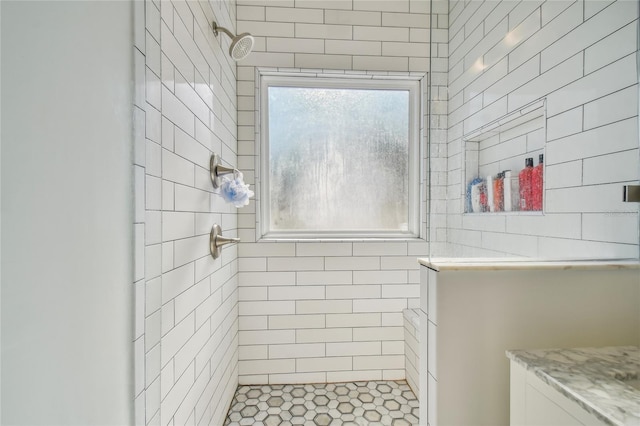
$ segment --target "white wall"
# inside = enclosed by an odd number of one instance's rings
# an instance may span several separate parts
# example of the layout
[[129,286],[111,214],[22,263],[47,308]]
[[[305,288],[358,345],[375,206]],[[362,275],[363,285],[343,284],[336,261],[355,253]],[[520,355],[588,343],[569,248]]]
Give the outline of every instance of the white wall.
[[133,421],[132,285],[131,98],[131,3],[121,2],[2,2],[2,11],[2,308],[2,424],[127,425]]
[[136,424],[222,424],[237,383],[237,298],[238,263],[236,246],[225,247],[220,258],[213,260],[209,253],[209,233],[214,223],[220,224],[226,236],[236,236],[236,209],[214,194],[209,175],[209,161],[212,151],[220,154],[227,165],[236,165],[236,66],[227,53],[230,39],[223,34],[217,39],[210,28],[213,20],[233,31],[235,27],[235,1],[163,1],[147,0],[135,2],[135,61],[136,83],[135,100],[136,274],[136,303],[135,340],[136,376]]
[[[255,203],[239,211],[238,223],[240,243],[239,364],[240,383],[276,383],[313,382],[403,378],[403,308],[417,305],[419,276],[416,258],[427,254],[427,243],[423,241],[372,242],[362,241],[310,242],[256,242]],[[430,2],[426,0],[379,1],[347,0],[314,1],[308,0],[238,0],[238,32],[251,32],[256,38],[255,52],[238,64],[238,164],[250,184],[256,183],[255,168],[259,152],[254,125],[255,103],[255,67],[304,68],[352,71],[429,72],[429,40],[446,43],[446,20],[439,17],[447,12],[446,2],[434,2],[434,17],[430,16]],[[445,82],[446,62],[433,61],[432,66],[443,86]],[[426,234],[426,215],[420,219]],[[438,53],[446,57],[446,50]]]
[[[624,184],[637,182],[639,177],[637,46],[638,3],[634,1],[513,1],[464,2],[451,0],[450,4],[449,67],[447,231],[448,251],[431,253],[461,256],[486,256],[515,255],[548,258],[589,257],[593,258],[638,257],[638,204],[622,202],[621,189]],[[463,195],[466,182],[462,182],[464,137],[478,128],[539,98],[546,98],[547,126],[535,135],[545,136],[536,150],[545,150],[545,213],[463,215]],[[518,160],[519,170],[524,163],[524,152],[509,154]],[[527,137],[526,144],[539,143]]]

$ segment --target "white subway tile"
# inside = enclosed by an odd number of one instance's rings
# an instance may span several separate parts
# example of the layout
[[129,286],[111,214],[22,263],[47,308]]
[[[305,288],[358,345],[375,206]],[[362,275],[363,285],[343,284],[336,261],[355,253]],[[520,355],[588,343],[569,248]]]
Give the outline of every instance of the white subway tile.
[[295,271],[324,270],[324,259],[320,257],[276,257],[276,258],[267,258],[267,267],[268,271]]
[[324,14],[322,10],[317,9],[295,8],[267,7],[266,10],[266,20],[272,22],[283,22],[306,23],[323,23],[324,19]]
[[171,300],[194,284],[194,263],[190,263],[166,273],[162,275],[162,303],[164,304]]
[[325,299],[325,286],[286,286],[282,287],[270,286],[268,289],[269,300],[316,300]]
[[380,257],[327,257],[325,260],[325,270],[375,270],[380,269]]
[[353,358],[353,366],[354,370],[381,369],[399,369],[404,368],[404,355],[382,355],[380,356],[357,356]]
[[248,360],[267,359],[268,347],[267,345],[252,345],[244,346],[240,345],[238,349],[239,353],[238,357],[240,361],[241,360]]
[[576,259],[584,258],[585,259],[592,259],[597,252],[598,258],[609,259],[617,259],[634,258],[638,256],[638,250],[637,245],[622,244],[599,242],[580,240],[572,240],[553,238],[541,238],[539,242],[540,252],[545,253],[545,258],[550,259],[565,259],[569,258]]
[[318,314],[316,315],[273,315],[268,318],[269,329],[275,330],[280,329],[293,329],[316,328],[323,328],[325,325],[325,314]]
[[380,284],[403,283],[407,282],[407,275],[406,271],[395,270],[393,271],[353,271],[353,284]]
[[350,314],[330,314],[326,315],[326,325],[328,328],[347,327],[376,327],[381,325],[381,313],[352,313]]
[[269,375],[265,374],[259,375],[261,374],[255,375],[240,375],[239,373],[238,378],[238,384],[241,385],[252,385],[256,383],[268,383],[269,381]]
[[404,336],[404,328],[400,326],[396,327],[375,327],[353,328],[353,342],[366,341],[384,341],[403,340]]
[[402,311],[397,312],[382,313],[382,326],[386,327],[393,326],[404,326],[404,320]]
[[583,161],[581,160],[574,161],[552,165],[546,165],[544,172],[544,183],[545,189],[551,189],[571,187],[579,186],[582,184],[583,168]]
[[[294,23],[288,23],[267,22],[245,21],[239,20],[237,24],[237,32],[239,33],[250,32],[253,36],[276,37],[294,37]],[[295,35],[299,37],[299,34]]]
[[508,97],[509,109],[513,111],[547,94],[556,91],[549,97],[548,110],[548,114],[551,115],[569,109],[559,109],[552,108],[552,104],[551,97],[557,93],[564,93],[563,97],[568,95],[565,91],[568,84],[580,78],[583,74],[583,53],[578,53],[560,64],[520,87],[509,93]]
[[261,242],[259,243],[243,243],[239,244],[239,255],[242,257],[259,257],[292,256],[296,255],[296,243],[269,243]]
[[[162,270],[162,255],[161,244],[156,244],[152,245],[148,245],[145,249],[145,278],[148,280],[157,277],[161,274]],[[145,228],[148,229],[149,223],[147,222]],[[147,213],[147,221],[149,216]],[[158,213],[158,219],[160,216]]]
[[583,185],[603,184],[615,182],[637,181],[639,178],[639,168],[640,162],[637,148],[636,150],[624,151],[585,159],[583,163]]
[[190,237],[194,236],[195,232],[195,217],[193,213],[181,212],[162,212],[162,235],[163,241],[167,241]]
[[507,219],[507,232],[513,234],[546,236],[553,237],[551,236],[573,239],[581,239],[581,218],[579,214],[546,214],[534,216],[519,215],[509,216]]
[[585,74],[588,74],[625,56],[634,52],[637,48],[636,44],[637,22],[635,22],[627,25],[596,43],[585,50]]
[[547,140],[549,141],[581,132],[583,129],[583,107],[580,106],[547,119]]
[[382,286],[382,298],[418,298],[420,295],[419,286],[415,284],[390,284]]
[[296,285],[329,285],[352,284],[352,274],[356,274],[349,271],[302,271],[296,273],[297,278]]
[[509,30],[511,30],[517,26],[527,18],[530,14],[538,12],[539,17],[539,11],[537,10],[544,1],[545,0],[531,0],[526,2],[519,2],[513,10],[509,14]]
[[265,6],[246,6],[238,5],[236,9],[238,21],[246,21],[244,20],[253,21],[265,21]]
[[293,53],[281,53],[259,52],[254,52],[246,58],[242,60],[242,64],[248,66],[278,67],[290,68],[294,66],[294,59],[295,57]]
[[326,356],[330,357],[335,356],[347,356],[370,355],[382,355],[381,346],[381,342],[346,342],[342,343],[326,343]]
[[330,286],[326,288],[326,299],[356,299],[381,298],[381,290],[379,285],[352,285],[340,286]]
[[542,29],[523,42],[512,51],[509,55],[509,63],[510,71],[518,67],[550,45],[567,33],[582,23],[582,3],[574,3]]
[[538,253],[537,237],[533,236],[518,235],[501,233],[487,232],[482,232],[482,238],[481,247],[487,249],[491,250],[497,253],[513,254],[528,257],[536,257]]
[[382,43],[377,41],[361,41],[339,40],[325,40],[324,45],[326,54],[349,55],[382,55]]
[[409,0],[380,1],[376,0],[353,0],[353,10],[368,10],[388,12],[409,12]]
[[[348,328],[324,328],[320,329],[303,329],[295,330],[295,342],[298,343],[333,342],[347,342],[352,341],[352,329]],[[293,332],[293,330],[284,330]],[[290,342],[281,342],[285,344]],[[375,339],[367,339],[371,341]]]
[[269,37],[267,40],[267,50],[270,52],[304,53],[325,53],[325,46],[324,41],[320,39],[288,38],[283,38]]
[[295,302],[291,301],[239,301],[239,315],[265,315],[288,314],[295,314]]
[[210,194],[209,192],[181,185],[175,185],[174,190],[174,207],[176,211],[201,212],[208,212],[210,209]]
[[335,371],[352,370],[352,357],[324,357],[322,358],[304,358],[296,359],[296,372],[318,372]]
[[325,9],[352,10],[352,1],[336,0],[295,0],[295,7]]
[[261,330],[257,331],[244,331],[239,334],[239,345],[253,345],[274,344],[301,343],[299,339],[296,341],[296,331],[292,330]]
[[269,329],[268,324],[268,316],[238,316],[238,328],[240,331],[253,330],[265,330]]
[[625,25],[636,19],[638,15],[638,10],[637,5],[632,2],[623,1],[619,1],[604,9],[602,12],[587,20],[581,25],[558,40],[542,52],[541,63],[542,73],[563,61],[569,56],[582,50],[598,41],[609,34],[612,28],[620,28]]
[[279,359],[275,360],[242,360],[238,361],[238,374],[242,375],[261,374],[278,373],[295,372],[295,360],[291,359]]
[[162,171],[164,179],[189,186],[193,186],[194,182],[194,164],[191,162],[165,149],[162,149]]
[[586,186],[574,188],[547,190],[545,194],[546,198],[545,204],[547,212],[573,212],[577,213],[604,212],[630,212],[637,210],[637,206],[632,206],[632,203],[623,203],[620,191],[620,184],[603,184],[601,185]]
[[382,371],[368,370],[366,371],[352,371],[332,372],[330,371],[326,373],[327,377],[327,382],[331,383],[344,382],[364,381],[379,380],[383,380]]
[[[409,28],[378,27],[360,26],[355,26],[353,29],[353,40],[379,41],[382,42],[409,42]],[[342,37],[346,39],[352,39],[349,33],[349,37]]]
[[512,71],[505,77],[501,79],[484,91],[483,96],[483,105],[489,105],[506,96],[514,90],[527,82],[531,81],[539,75],[539,56],[535,56],[524,64]]
[[163,365],[170,360],[195,332],[194,321],[194,314],[191,314],[179,323],[166,334],[162,337],[161,352],[161,359]]
[[584,105],[584,129],[586,130],[638,115],[638,90],[637,85],[635,85],[595,100]]
[[430,21],[430,17],[428,14],[410,13],[382,13],[382,27],[400,27],[423,28],[429,28]]
[[[606,154],[612,152],[627,150],[637,148],[638,128],[636,119],[628,119],[615,123],[600,127],[548,143],[546,149],[545,163],[548,165]],[[601,143],[606,140],[606,144]]]
[[381,269],[402,269],[415,270],[419,269],[419,264],[416,257],[412,256],[395,256],[389,257],[383,256],[385,257],[381,257]]
[[311,314],[324,313],[328,314],[333,313],[348,313],[352,312],[352,300],[297,300],[295,303],[295,313],[300,314]]
[[193,312],[198,305],[209,296],[210,292],[209,283],[209,279],[205,279],[192,286],[182,293],[176,296],[174,303],[175,317],[175,321],[179,322],[186,317],[189,313]]
[[335,69],[343,70],[345,69],[352,70],[352,60],[351,56],[343,55],[327,55],[311,54],[297,53],[295,56],[295,67],[300,68],[312,68]]
[[[297,384],[320,383],[327,383],[326,373],[322,372],[315,372],[313,373],[294,373],[272,374],[268,375],[268,384]],[[258,383],[262,383],[265,381],[253,379],[246,382],[247,384]]]
[[269,352],[269,359],[296,358],[300,358],[325,357],[325,343],[308,343],[306,344],[295,344],[273,345],[269,345],[268,354]]
[[352,256],[352,243],[327,243],[323,242],[321,243],[296,243],[295,254],[297,256]]
[[239,278],[240,286],[260,286],[283,285],[295,285],[296,272],[239,272]]
[[[349,25],[374,26],[381,26],[381,12],[350,11],[348,10],[340,10],[324,9],[324,23],[328,24]],[[347,2],[343,2],[344,5]]]
[[245,301],[249,301],[268,300],[268,287],[238,287],[238,294],[239,300]]
[[629,86],[637,83],[637,76],[635,68],[635,64],[636,60],[635,55],[629,55],[562,88],[548,95],[547,112],[550,116],[561,112]]
[[382,256],[407,255],[407,242],[384,242],[380,243],[376,242],[369,242],[365,243],[353,243],[353,256]]
[[364,300],[353,300],[353,313],[362,312],[396,312],[407,308],[407,303],[406,299],[368,299]]
[[582,214],[582,235],[585,240],[602,241],[636,245],[638,242],[638,219],[636,213],[627,214],[602,213],[598,214]]
[[352,39],[352,27],[349,25],[335,25],[317,24],[295,23],[295,37],[304,38],[329,39],[341,39],[348,40]]

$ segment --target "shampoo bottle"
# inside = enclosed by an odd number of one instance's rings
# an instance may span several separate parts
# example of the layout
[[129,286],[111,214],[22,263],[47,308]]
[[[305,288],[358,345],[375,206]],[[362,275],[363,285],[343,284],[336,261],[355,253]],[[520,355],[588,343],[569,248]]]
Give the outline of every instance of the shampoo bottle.
[[532,210],[540,211],[542,210],[543,200],[543,154],[539,154],[539,164],[532,170],[531,175],[532,208]]
[[528,211],[532,210],[532,202],[531,179],[533,167],[533,158],[527,158],[525,161],[525,168],[519,172],[519,185],[520,207],[520,211]]
[[491,175],[489,175],[486,179],[487,198],[488,210],[488,211],[493,212],[495,211],[494,192],[494,182],[495,178]]
[[505,176],[504,172],[500,172],[497,176],[494,181],[494,189],[493,193],[494,201],[494,211],[499,212],[504,210],[504,176]]

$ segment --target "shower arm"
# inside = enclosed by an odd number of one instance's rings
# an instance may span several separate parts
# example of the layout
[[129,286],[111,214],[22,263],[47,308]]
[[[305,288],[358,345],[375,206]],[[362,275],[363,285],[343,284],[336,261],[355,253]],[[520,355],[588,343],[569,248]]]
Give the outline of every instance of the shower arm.
[[218,31],[221,31],[227,35],[232,39],[236,38],[235,37],[235,35],[225,28],[217,25],[216,22],[213,22],[212,25],[213,32],[215,36],[218,36]]

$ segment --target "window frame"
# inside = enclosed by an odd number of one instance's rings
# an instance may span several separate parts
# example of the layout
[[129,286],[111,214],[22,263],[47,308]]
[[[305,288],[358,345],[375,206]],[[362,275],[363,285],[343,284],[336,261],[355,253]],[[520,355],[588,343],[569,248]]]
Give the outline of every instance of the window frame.
[[[417,75],[408,73],[387,74],[321,74],[310,72],[289,72],[267,71],[256,69],[256,80],[259,86],[256,90],[256,106],[258,110],[257,117],[259,121],[256,125],[258,133],[259,157],[255,164],[260,167],[256,174],[259,180],[256,233],[257,240],[373,240],[385,239],[396,240],[410,240],[421,239],[422,201],[420,195],[422,184],[422,147],[420,142],[422,138],[422,99],[424,74]],[[270,170],[268,89],[272,87],[321,88],[338,89],[395,90],[405,90],[409,91],[408,184],[408,231],[395,230],[391,231],[380,230],[366,231],[352,230],[342,231],[314,230],[306,231],[296,230],[286,231],[270,229],[270,219],[269,175]]]

